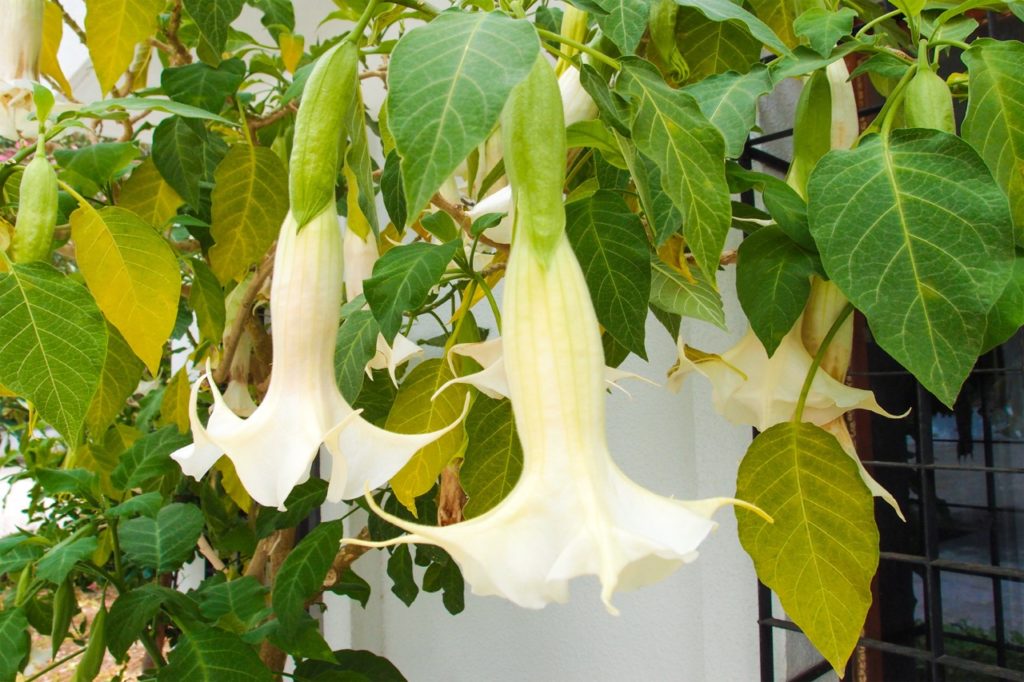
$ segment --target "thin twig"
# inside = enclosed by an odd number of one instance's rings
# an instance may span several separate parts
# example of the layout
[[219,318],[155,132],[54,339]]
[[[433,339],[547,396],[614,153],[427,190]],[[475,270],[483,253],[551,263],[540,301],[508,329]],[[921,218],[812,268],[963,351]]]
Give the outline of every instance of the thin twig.
[[[726,250],[721,255],[719,261],[719,265],[724,266],[736,263],[738,251],[734,250]],[[692,264],[696,263],[696,259],[693,253],[687,253],[686,258],[688,263]]]
[[[459,206],[447,201],[440,193],[436,193],[431,199],[431,203],[435,206],[451,216],[464,232],[468,235],[472,236],[472,220],[468,214]],[[482,234],[479,237],[480,242],[486,245],[499,250],[508,250],[510,246],[493,241]]]
[[70,15],[63,6],[60,0],[53,0],[54,4],[60,9],[64,23],[75,33],[83,45],[88,45],[87,37],[85,32]]
[[[328,590],[335,586],[339,581],[344,571],[350,567],[352,563],[368,551],[369,547],[348,544],[342,547],[338,552],[333,560],[331,568],[328,572],[323,584],[322,591]],[[357,540],[370,540],[370,534],[368,528],[364,527],[357,536]]]
[[170,45],[173,49],[173,53],[170,60],[172,65],[176,66],[188,64],[192,63],[192,56],[188,49],[182,43],[178,35],[181,23],[182,5],[181,0],[175,0],[167,27],[166,32],[166,36]]
[[246,121],[250,131],[255,132],[255,131],[268,126],[285,117],[297,111],[297,106],[293,101],[283,107],[272,112],[262,117],[251,118]]
[[226,566],[204,535],[200,535],[197,544],[197,548],[202,555],[217,572],[225,572]]
[[387,68],[380,68],[382,69],[366,71],[359,74],[359,79],[363,80],[376,77],[382,80],[386,80],[387,76]]
[[238,313],[232,323],[232,327],[225,337],[223,355],[213,377],[215,383],[221,384],[227,379],[233,358],[246,323],[246,319],[251,315],[252,308],[263,285],[270,276],[273,270],[274,254],[274,247],[273,245],[256,271],[241,300]]

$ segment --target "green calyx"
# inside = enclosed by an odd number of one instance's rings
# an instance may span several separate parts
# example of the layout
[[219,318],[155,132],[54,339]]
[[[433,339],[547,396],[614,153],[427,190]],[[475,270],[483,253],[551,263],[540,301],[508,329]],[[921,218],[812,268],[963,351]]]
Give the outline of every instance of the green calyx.
[[307,81],[298,113],[290,162],[289,190],[292,213],[300,226],[305,225],[333,201],[341,150],[345,142],[349,115],[355,90],[358,86],[357,73],[359,53],[355,43],[346,41],[332,48],[320,57]]
[[563,109],[557,80],[553,70],[544,57],[539,55],[528,77],[512,90],[502,115],[503,144],[505,152],[505,168],[512,188],[515,211],[514,239],[529,241],[538,257],[546,261],[564,233],[565,221],[562,193],[565,177],[566,139]]
[[24,170],[20,186],[20,203],[15,231],[12,243],[12,257],[15,262],[24,263],[35,261],[45,261],[49,259],[58,212],[58,183],[56,174],[44,154],[37,154]]

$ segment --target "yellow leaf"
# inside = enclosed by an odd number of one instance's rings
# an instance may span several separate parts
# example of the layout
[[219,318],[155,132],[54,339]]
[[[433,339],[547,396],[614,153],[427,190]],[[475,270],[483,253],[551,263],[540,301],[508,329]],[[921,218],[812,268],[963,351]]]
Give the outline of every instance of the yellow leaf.
[[46,1],[44,7],[43,30],[43,41],[40,56],[40,71],[54,80],[68,98],[73,97],[71,86],[61,68],[58,58],[58,50],[62,39],[63,29],[63,21],[61,9],[52,1]]
[[86,0],[87,11],[85,25],[89,51],[102,93],[108,93],[130,65],[134,55],[135,45],[149,38],[156,32],[158,15],[164,5],[163,0]]
[[162,426],[169,425],[175,425],[180,433],[187,434],[190,429],[189,409],[190,389],[190,380],[186,370],[183,366],[172,378],[167,385],[161,403],[161,412],[158,424]]
[[304,38],[300,35],[283,31],[278,35],[278,40],[282,58],[286,69],[291,73],[295,72],[302,57],[304,52]]
[[77,262],[88,286],[105,316],[122,334],[130,347],[155,376],[159,368],[164,344],[173,328],[177,314],[181,285],[181,276],[176,257],[169,245],[153,228],[132,212],[120,207],[107,207],[98,211],[86,202],[71,215],[71,233],[76,249]]
[[235,504],[245,513],[249,513],[252,506],[252,500],[242,484],[239,478],[232,462],[228,457],[222,456],[213,468],[221,473],[221,484],[225,491]]
[[86,423],[92,436],[97,436],[116,418],[123,408],[126,400],[134,391],[138,384],[143,369],[142,365],[123,338],[108,322],[108,343],[99,385],[93,398],[86,416]]
[[215,185],[211,196],[212,208],[211,234],[216,242],[209,252],[210,266],[220,282],[225,284],[244,275],[249,266],[259,261],[273,242],[288,210],[288,196],[287,173],[281,159],[269,148],[239,144],[231,148],[214,172]]
[[184,202],[178,194],[162,177],[150,157],[137,167],[121,189],[118,205],[133,212],[155,228],[162,228]]
[[[459,418],[469,389],[465,385],[455,384],[431,401],[431,397],[438,389],[454,377],[448,364],[440,359],[430,359],[415,367],[401,386],[385,425],[386,430],[398,433],[422,433],[442,428]],[[402,504],[415,514],[415,499],[432,488],[439,474],[452,459],[462,456],[466,446],[465,428],[461,425],[415,453],[406,465],[393,476],[390,482],[394,494]]]
[[371,227],[364,213],[359,204],[359,186],[356,177],[349,164],[345,163],[343,173],[346,181],[347,189],[346,201],[347,207],[347,228],[365,241],[371,234]]

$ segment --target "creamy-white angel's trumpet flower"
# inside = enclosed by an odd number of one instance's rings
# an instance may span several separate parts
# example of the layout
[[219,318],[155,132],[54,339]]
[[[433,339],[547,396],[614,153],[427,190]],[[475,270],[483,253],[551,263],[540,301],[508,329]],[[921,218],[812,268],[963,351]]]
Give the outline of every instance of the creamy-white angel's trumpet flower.
[[43,0],[0,0],[0,136],[10,139],[18,139],[20,132],[27,130],[35,131],[36,125],[29,121],[29,114],[34,110],[32,88],[32,81],[39,80],[39,62],[42,43],[42,35],[44,4]]
[[582,85],[581,80],[580,70],[574,67],[566,70],[559,78],[559,87],[563,104],[565,117],[565,125],[568,126],[581,121],[595,119],[598,114],[597,105]]
[[[507,151],[529,138],[531,150],[512,154],[505,160],[516,195],[517,219],[504,290],[504,357],[509,391],[523,451],[523,472],[511,494],[483,516],[445,527],[420,526],[382,511],[368,494],[367,501],[378,514],[411,534],[383,542],[346,540],[354,545],[381,546],[403,543],[438,544],[454,558],[475,595],[499,595],[522,606],[536,608],[568,598],[568,580],[581,575],[597,575],[602,585],[602,598],[610,612],[613,592],[654,583],[697,556],[698,546],[715,526],[710,514],[730,500],[720,498],[690,502],[658,496],[633,482],[614,464],[606,445],[604,359],[598,323],[582,271],[565,236],[561,196],[565,141],[553,70],[541,57],[530,76],[513,91],[503,117]],[[538,146],[551,153],[531,158]]]
[[224,401],[233,413],[240,417],[248,417],[256,411],[257,407],[250,394],[248,385],[249,369],[253,345],[251,336],[247,331],[243,331],[239,339],[230,367],[228,385],[223,394]]
[[[266,506],[282,507],[293,487],[308,477],[312,461],[323,443],[333,459],[327,498],[333,501],[355,497],[366,488],[379,486],[400,469],[415,452],[453,428],[458,422],[432,433],[410,435],[390,433],[367,422],[343,399],[335,382],[333,360],[342,299],[343,275],[343,245],[333,197],[339,139],[351,87],[356,87],[357,47],[343,42],[322,57],[308,80],[296,127],[290,175],[291,208],[281,228],[276,247],[270,301],[273,354],[273,366],[267,394],[253,414],[245,420],[232,412],[207,372],[193,387],[190,403],[194,443],[171,454],[186,474],[199,478],[213,465],[222,452],[231,459],[244,487],[254,500]],[[197,392],[202,381],[209,381],[214,403],[208,424],[204,427],[197,414]]]
[[826,76],[829,84],[831,96],[831,149],[850,149],[859,136],[859,114],[853,87],[849,80],[850,75],[844,59],[839,59],[826,66]]

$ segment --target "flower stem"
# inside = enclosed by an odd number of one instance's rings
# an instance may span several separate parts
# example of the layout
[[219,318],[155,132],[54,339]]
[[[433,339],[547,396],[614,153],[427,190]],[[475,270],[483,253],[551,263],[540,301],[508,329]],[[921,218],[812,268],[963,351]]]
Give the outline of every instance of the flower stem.
[[833,339],[854,309],[852,303],[847,303],[838,315],[822,341],[813,359],[804,381],[793,417],[793,423],[801,422],[806,402],[814,379],[827,350]]
[[559,42],[589,55],[615,69],[620,71],[621,67],[620,62],[589,46],[567,37],[541,28],[537,28],[537,33],[543,38]]

